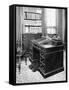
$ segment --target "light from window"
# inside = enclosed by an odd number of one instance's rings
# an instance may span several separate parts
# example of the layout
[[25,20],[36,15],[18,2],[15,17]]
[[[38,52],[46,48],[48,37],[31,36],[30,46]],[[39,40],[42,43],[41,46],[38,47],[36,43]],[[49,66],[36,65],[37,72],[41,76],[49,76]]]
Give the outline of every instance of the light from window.
[[47,28],[47,33],[50,34],[56,34],[56,32],[55,28]]
[[46,9],[46,19],[47,29],[47,33],[50,34],[55,34],[56,32],[56,9]]

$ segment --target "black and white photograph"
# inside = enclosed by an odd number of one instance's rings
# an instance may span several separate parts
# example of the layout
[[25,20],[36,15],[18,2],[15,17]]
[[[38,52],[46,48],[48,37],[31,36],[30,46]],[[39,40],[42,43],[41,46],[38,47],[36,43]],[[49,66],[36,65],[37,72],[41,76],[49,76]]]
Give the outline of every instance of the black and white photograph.
[[16,5],[14,11],[11,12],[15,12],[15,15],[12,15],[14,19],[15,20],[10,20],[15,22],[13,26],[14,26],[15,37],[13,42],[15,43],[15,54],[13,56],[15,55],[15,66],[13,66],[13,72],[15,73],[14,78],[15,76],[15,83],[18,84],[32,84],[41,83],[58,82],[66,82],[67,80],[67,45],[67,8],[63,7],[49,7],[43,6],[45,7],[40,6],[22,5]]

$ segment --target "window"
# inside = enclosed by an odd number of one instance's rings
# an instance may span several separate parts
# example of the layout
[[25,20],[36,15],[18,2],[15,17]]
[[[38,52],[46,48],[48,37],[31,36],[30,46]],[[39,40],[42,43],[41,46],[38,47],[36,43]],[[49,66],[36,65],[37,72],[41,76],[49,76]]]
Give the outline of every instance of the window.
[[56,9],[46,9],[46,19],[47,29],[47,33],[50,34],[56,34]]

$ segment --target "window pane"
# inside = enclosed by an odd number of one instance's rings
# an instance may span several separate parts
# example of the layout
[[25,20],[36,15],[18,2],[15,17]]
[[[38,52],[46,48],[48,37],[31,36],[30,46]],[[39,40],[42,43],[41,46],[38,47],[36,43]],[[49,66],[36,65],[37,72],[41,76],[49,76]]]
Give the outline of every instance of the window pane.
[[56,29],[54,28],[47,28],[47,33],[50,34],[56,34]]
[[48,9],[45,11],[47,11],[46,16],[47,18],[46,22],[47,20],[47,26],[56,26],[56,9]]

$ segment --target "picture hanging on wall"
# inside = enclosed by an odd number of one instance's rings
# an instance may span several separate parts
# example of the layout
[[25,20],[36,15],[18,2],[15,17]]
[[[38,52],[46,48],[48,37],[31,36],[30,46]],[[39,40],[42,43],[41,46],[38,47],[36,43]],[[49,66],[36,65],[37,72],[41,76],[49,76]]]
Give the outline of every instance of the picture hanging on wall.
[[9,8],[9,83],[13,85],[21,85],[35,84],[52,83],[67,82],[67,7],[61,7],[45,6],[27,5],[10,5]]

